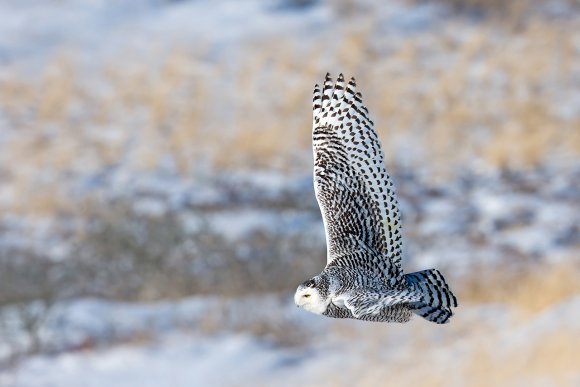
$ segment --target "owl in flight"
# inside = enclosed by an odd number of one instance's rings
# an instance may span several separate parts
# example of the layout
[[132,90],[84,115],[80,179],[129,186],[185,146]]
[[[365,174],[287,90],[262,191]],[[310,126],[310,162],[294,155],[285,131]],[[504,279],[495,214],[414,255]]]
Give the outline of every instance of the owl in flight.
[[294,297],[296,305],[314,313],[336,318],[352,318],[362,320],[384,322],[408,322],[413,313],[438,324],[447,323],[453,314],[452,307],[457,307],[457,300],[440,272],[434,269],[404,274],[401,267],[402,243],[400,214],[393,184],[385,168],[384,156],[377,133],[363,103],[361,94],[355,91],[356,84],[353,77],[347,85],[341,73],[335,83],[327,73],[322,91],[316,84],[313,99],[314,188],[323,218],[327,244],[327,265],[321,273],[299,285]]

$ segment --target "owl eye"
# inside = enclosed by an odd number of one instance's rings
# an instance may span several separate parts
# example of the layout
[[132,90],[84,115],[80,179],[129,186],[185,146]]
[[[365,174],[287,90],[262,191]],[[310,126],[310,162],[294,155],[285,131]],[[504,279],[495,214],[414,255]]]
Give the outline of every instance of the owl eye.
[[305,294],[304,297],[306,298],[310,297],[310,294]]

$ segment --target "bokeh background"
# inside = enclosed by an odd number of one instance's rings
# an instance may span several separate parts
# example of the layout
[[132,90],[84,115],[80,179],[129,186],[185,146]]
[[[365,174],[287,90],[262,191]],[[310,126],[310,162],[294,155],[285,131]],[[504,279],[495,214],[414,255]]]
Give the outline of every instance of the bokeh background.
[[[576,0],[269,0],[2,0],[0,8],[0,386],[267,386],[271,385],[362,386],[580,386],[580,259],[580,3]],[[296,285],[319,272],[325,264],[325,243],[322,222],[312,189],[311,92],[327,71],[354,77],[376,124],[397,189],[403,215],[406,271],[437,267],[445,273],[461,304],[447,326],[437,326],[417,318],[405,326],[325,319],[294,308],[292,298]]]

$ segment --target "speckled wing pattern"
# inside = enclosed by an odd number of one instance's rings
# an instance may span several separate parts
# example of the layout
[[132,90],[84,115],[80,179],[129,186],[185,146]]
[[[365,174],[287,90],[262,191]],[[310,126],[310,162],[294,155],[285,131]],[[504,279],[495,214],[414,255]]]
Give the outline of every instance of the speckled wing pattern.
[[327,266],[332,265],[361,269],[379,276],[392,285],[401,282],[401,230],[400,215],[393,185],[384,165],[384,156],[379,139],[360,94],[355,90],[356,84],[353,77],[347,84],[342,73],[335,83],[327,73],[323,87],[315,86],[313,102],[313,127],[314,183],[316,195],[322,214],[327,238]]

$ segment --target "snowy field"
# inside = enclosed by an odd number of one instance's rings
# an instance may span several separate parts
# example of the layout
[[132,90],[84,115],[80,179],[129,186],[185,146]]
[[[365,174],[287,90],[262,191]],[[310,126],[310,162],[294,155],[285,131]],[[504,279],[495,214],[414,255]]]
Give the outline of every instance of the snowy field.
[[[74,350],[50,356],[33,356],[14,371],[5,375],[1,381],[10,384],[28,386],[126,386],[130,385],[149,386],[167,385],[178,386],[205,385],[233,386],[244,385],[321,385],[325,386],[378,385],[497,385],[501,384],[541,386],[552,385],[575,385],[580,381],[575,356],[577,344],[568,340],[580,334],[579,318],[580,299],[577,295],[528,320],[503,305],[465,306],[450,326],[439,327],[418,320],[409,325],[381,325],[347,321],[325,320],[299,312],[289,300],[254,299],[241,301],[245,308],[256,310],[249,319],[272,325],[267,333],[258,338],[250,332],[203,335],[203,315],[218,307],[208,300],[191,299],[168,305],[130,305],[84,300],[69,306],[66,319],[55,325],[48,324],[54,335],[62,335],[61,340],[85,342],[92,336],[98,340],[115,330],[120,336],[127,335],[123,345],[97,347],[90,350],[77,346]],[[232,312],[230,324],[249,322],[240,307],[221,305]],[[155,332],[155,337],[142,337],[138,332]],[[559,371],[556,379],[549,376],[554,370]],[[256,305],[265,306],[267,310],[257,309]],[[94,315],[102,317],[95,322]]]
[[[365,1],[218,0],[8,0],[0,2],[0,369],[0,386],[30,387],[117,386],[312,386],[580,386],[580,365],[577,354],[580,314],[580,10],[576,0],[437,0]],[[322,223],[312,187],[310,92],[327,71],[355,76],[379,132],[402,207],[406,271],[438,266],[446,275],[461,304],[450,324],[442,327],[417,319],[403,326],[323,319],[295,308],[291,299],[297,284],[322,270],[326,251]]]

